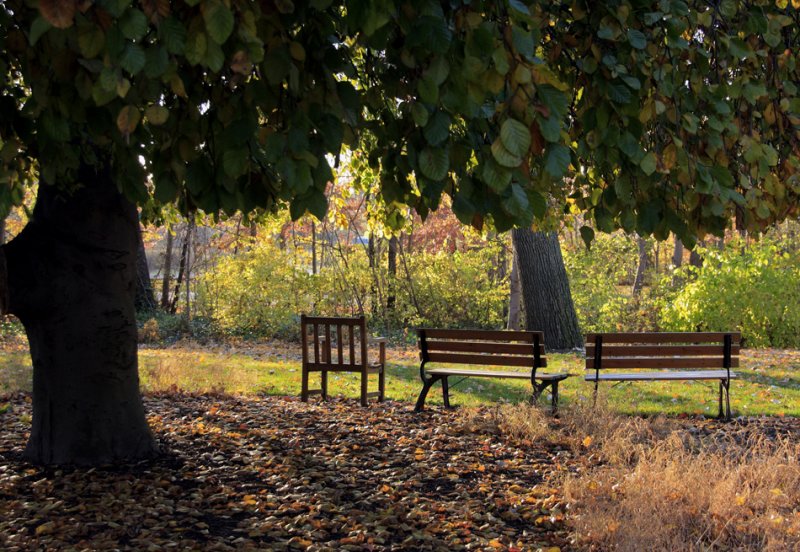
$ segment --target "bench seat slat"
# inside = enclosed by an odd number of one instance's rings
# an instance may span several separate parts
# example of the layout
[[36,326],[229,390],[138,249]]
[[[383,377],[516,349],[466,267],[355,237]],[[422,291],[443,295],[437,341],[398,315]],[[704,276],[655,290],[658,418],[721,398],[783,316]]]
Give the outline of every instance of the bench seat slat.
[[[466,352],[479,353],[494,353],[515,354],[532,356],[533,352],[533,345],[525,343],[492,342],[490,341],[458,341],[436,340],[427,340],[426,343],[428,351]],[[544,344],[539,346],[541,356],[545,354]]]
[[507,342],[517,342],[534,343],[534,335],[539,334],[540,342],[544,342],[543,332],[527,331],[499,330],[465,330],[443,329],[420,329],[419,332],[424,334],[427,339],[438,339],[475,340],[485,340]]
[[[608,357],[603,353],[601,369],[628,368],[724,368],[722,357],[698,357],[630,358]],[[595,358],[586,358],[586,369],[595,369]],[[731,367],[739,367],[739,357],[731,357]]]
[[741,334],[738,332],[685,332],[644,332],[642,333],[605,333],[599,334],[593,333],[587,334],[587,343],[591,344],[595,343],[596,337],[601,334],[604,346],[610,343],[722,343],[726,335],[731,335],[733,343],[736,344],[741,341]]
[[[530,379],[532,373],[528,372],[494,371],[486,370],[477,370],[449,368],[435,368],[425,371],[430,375],[443,375],[452,376],[510,378],[517,379]],[[566,373],[539,373],[537,370],[536,377],[537,380],[556,380],[565,379],[570,375]]]
[[[724,352],[724,347],[721,343],[716,345],[603,345],[602,350],[603,357],[634,357],[638,356],[645,357],[694,356],[722,356]],[[586,357],[594,357],[596,349],[594,343],[586,343]],[[732,356],[738,356],[740,352],[740,345],[732,345],[731,350]]]
[[[483,354],[465,354],[434,352],[428,353],[428,362],[437,362],[461,364],[508,366],[533,367],[534,360],[532,356],[512,356]],[[546,359],[541,358],[541,367],[547,367]]]
[[[630,381],[685,380],[703,380],[728,379],[728,372],[725,370],[706,371],[654,372],[622,373],[600,373],[599,377],[599,381]],[[598,381],[595,373],[588,373],[584,376],[586,381]],[[738,377],[737,373],[731,372],[729,378],[734,379]]]

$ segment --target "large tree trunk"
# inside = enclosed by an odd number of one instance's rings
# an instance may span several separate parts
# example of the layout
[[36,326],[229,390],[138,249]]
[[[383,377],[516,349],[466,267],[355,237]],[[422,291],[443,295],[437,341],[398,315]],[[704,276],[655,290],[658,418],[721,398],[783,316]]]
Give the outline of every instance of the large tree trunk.
[[135,299],[135,303],[137,311],[151,311],[155,310],[156,304],[151,280],[149,272],[149,267],[144,246],[141,225],[137,223],[137,255],[136,259],[137,267],[137,282]]
[[40,184],[32,219],[19,236],[2,248],[7,274],[5,294],[9,311],[20,319],[28,336],[33,366],[33,413],[31,434],[25,452],[30,461],[40,464],[96,465],[151,457],[155,451],[154,440],[146,422],[139,390],[135,313],[137,217],[135,207],[118,193],[108,170],[98,174],[94,169],[82,167],[77,178],[83,186],[73,193],[61,192],[49,185]]
[[514,246],[519,265],[522,293],[525,308],[527,329],[543,331],[545,335],[545,342],[552,350],[566,350],[582,347],[583,341],[569,286],[569,282],[561,253],[557,233],[534,232],[528,229],[514,229],[512,233]]

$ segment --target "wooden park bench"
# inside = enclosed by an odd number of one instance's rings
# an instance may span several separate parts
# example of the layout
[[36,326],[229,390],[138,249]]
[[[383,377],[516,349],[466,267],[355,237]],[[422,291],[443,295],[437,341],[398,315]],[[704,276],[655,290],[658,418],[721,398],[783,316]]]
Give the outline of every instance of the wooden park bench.
[[596,399],[599,383],[603,381],[626,382],[655,381],[688,381],[719,380],[719,417],[723,418],[723,394],[724,398],[724,417],[729,420],[731,415],[729,393],[731,379],[738,377],[730,368],[739,367],[740,333],[731,332],[727,333],[706,332],[680,333],[595,333],[586,335],[586,381],[595,382],[594,394]]
[[[385,338],[368,338],[364,316],[351,318],[339,317],[314,317],[301,315],[302,378],[301,400],[306,403],[310,395],[321,395],[322,400],[328,400],[328,373],[348,372],[361,374],[360,400],[362,406],[367,406],[368,398],[375,398],[383,402],[385,395]],[[378,343],[379,347],[379,361],[370,363],[368,356],[368,342]],[[309,390],[309,375],[314,372],[320,372],[321,389]],[[370,374],[378,374],[378,392],[368,392],[368,378]]]
[[[537,373],[538,369],[548,366],[544,353],[543,332],[523,331],[461,330],[439,329],[418,329],[418,343],[421,362],[420,371],[423,387],[416,403],[415,412],[423,410],[427,394],[435,382],[441,382],[444,405],[450,407],[448,378],[452,376],[469,377],[526,379],[531,381],[533,389],[532,402],[536,401],[548,385],[552,391],[552,409],[556,410],[558,402],[558,383],[570,376],[566,373]],[[478,370],[466,367],[425,369],[428,363],[440,364],[479,365],[527,368],[525,371]]]

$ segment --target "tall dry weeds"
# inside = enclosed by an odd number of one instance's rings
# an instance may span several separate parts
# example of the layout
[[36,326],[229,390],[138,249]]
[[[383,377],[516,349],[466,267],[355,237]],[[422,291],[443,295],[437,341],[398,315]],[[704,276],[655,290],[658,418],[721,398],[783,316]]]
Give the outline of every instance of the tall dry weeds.
[[765,438],[756,430],[729,424],[715,431],[700,431],[691,423],[660,417],[651,419],[616,415],[599,403],[596,408],[579,401],[577,405],[562,410],[558,419],[544,417],[541,411],[527,406],[501,407],[482,417],[481,421],[514,438],[556,440],[570,445],[584,468],[567,474],[562,482],[566,499],[571,503],[576,538],[582,545],[602,550],[635,551],[699,551],[722,550],[800,552],[800,444],[787,438]]

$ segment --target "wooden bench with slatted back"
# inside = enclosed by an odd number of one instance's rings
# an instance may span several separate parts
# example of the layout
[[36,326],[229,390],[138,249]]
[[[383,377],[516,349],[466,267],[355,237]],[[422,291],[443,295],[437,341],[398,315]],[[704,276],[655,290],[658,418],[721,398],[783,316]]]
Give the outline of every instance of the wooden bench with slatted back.
[[673,332],[669,333],[598,333],[588,334],[586,340],[586,380],[595,383],[595,400],[600,381],[630,382],[653,381],[682,381],[719,380],[719,416],[723,418],[723,401],[725,406],[724,416],[727,420],[731,416],[729,393],[731,379],[738,377],[731,369],[739,366],[739,358],[741,334],[736,332]]
[[[528,331],[457,330],[444,329],[418,329],[418,343],[421,363],[420,372],[423,385],[414,411],[422,411],[429,389],[437,382],[441,382],[445,407],[450,407],[448,378],[452,376],[473,377],[526,379],[531,381],[533,392],[532,402],[536,400],[549,385],[552,391],[552,408],[556,410],[558,401],[558,382],[569,377],[568,373],[541,373],[536,370],[547,366],[543,332]],[[467,367],[450,368],[438,367],[426,369],[428,363],[441,364],[453,364],[465,366],[477,365],[527,368],[523,371],[479,370]]]
[[[385,338],[368,338],[365,317],[316,317],[301,315],[302,373],[301,401],[306,402],[311,395],[320,395],[324,401],[328,396],[328,372],[348,372],[361,374],[361,382],[360,397],[362,406],[367,406],[368,398],[375,398],[383,402],[385,395]],[[379,358],[377,362],[370,362],[368,356],[368,342],[378,343],[379,347]],[[309,374],[319,371],[321,384],[320,389],[309,390]],[[368,392],[368,380],[370,374],[378,374],[378,392]]]

